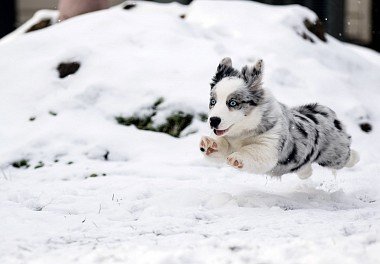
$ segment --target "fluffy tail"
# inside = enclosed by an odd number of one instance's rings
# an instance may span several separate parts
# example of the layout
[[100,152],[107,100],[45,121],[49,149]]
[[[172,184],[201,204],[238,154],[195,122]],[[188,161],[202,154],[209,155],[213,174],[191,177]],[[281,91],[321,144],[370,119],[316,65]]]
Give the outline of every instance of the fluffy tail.
[[351,150],[350,152],[350,156],[348,161],[345,166],[346,167],[350,168],[357,164],[360,160],[360,156],[358,152],[354,150]]

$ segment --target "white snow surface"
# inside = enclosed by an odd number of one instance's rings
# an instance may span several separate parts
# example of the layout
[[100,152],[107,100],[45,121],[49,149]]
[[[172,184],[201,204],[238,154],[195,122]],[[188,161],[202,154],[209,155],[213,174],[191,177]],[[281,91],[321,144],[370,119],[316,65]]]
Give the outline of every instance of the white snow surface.
[[[189,6],[137,2],[137,8],[126,10],[118,7],[77,17],[25,35],[21,29],[0,43],[0,144],[0,263],[288,263],[380,263],[380,210],[379,206],[380,168],[380,137],[378,128],[380,124],[380,57],[378,53],[340,42],[329,36],[326,44],[309,32],[315,43],[304,40],[298,33],[307,32],[303,24],[304,18],[315,19],[315,14],[300,6],[273,6],[241,1],[195,1]],[[165,98],[157,123],[162,122],[170,111],[182,110],[188,113],[208,113],[209,83],[219,61],[229,55],[237,68],[253,63],[260,57],[265,61],[264,85],[282,102],[291,105],[319,102],[334,109],[353,137],[353,146],[361,155],[361,162],[353,169],[342,169],[335,178],[329,170],[314,165],[314,175],[304,182],[291,173],[279,179],[245,173],[226,166],[217,166],[204,160],[198,148],[199,137],[210,133],[207,124],[196,119],[188,130],[197,132],[177,138],[164,134],[118,125],[114,116],[138,114],[161,97]],[[58,79],[57,64],[68,61],[79,61],[81,66],[77,73],[63,79]],[[357,126],[361,120],[370,122],[374,128],[371,133],[365,133]],[[21,159],[29,160],[30,168],[14,168],[10,164]],[[56,17],[56,12],[39,12],[38,17]],[[42,168],[33,168],[41,161],[45,164]],[[186,14],[186,19],[179,19],[180,14]],[[108,160],[103,159],[108,151]]]

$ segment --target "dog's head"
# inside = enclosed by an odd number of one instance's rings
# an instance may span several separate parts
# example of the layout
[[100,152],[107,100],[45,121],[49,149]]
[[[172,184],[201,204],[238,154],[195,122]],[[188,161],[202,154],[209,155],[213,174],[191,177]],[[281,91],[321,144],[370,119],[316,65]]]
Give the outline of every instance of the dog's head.
[[217,71],[212,80],[209,107],[209,123],[211,128],[217,136],[239,136],[244,130],[253,129],[260,123],[261,114],[259,107],[264,98],[264,91],[262,87],[263,61],[259,60],[254,66],[244,66],[240,72],[232,67],[232,63],[230,58],[224,58],[217,67]]

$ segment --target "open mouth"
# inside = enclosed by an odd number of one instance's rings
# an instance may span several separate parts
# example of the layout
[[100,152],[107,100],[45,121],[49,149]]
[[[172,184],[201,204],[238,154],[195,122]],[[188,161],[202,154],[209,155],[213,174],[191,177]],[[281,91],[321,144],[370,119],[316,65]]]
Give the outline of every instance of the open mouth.
[[224,130],[219,130],[215,129],[213,130],[214,132],[217,136],[221,136],[227,133],[231,126],[230,127]]

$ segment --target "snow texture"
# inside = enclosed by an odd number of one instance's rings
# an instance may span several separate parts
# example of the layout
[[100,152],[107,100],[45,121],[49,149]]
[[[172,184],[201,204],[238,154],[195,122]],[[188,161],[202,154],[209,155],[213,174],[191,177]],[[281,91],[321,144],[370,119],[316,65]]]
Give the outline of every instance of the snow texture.
[[[51,17],[54,22],[58,14],[53,11],[43,11],[16,32],[0,41],[0,143],[0,263],[289,263],[380,263],[380,210],[379,206],[380,168],[380,115],[380,57],[378,53],[338,41],[328,35],[326,44],[307,31],[303,23],[304,19],[315,20],[315,14],[300,6],[273,6],[241,1],[196,1],[187,7],[174,4],[169,5],[139,2],[135,8],[124,10],[121,6],[77,17],[35,32],[22,33],[41,18]],[[211,133],[205,123],[196,118],[180,138],[117,124],[115,116],[141,113],[161,97],[165,98],[155,122],[164,122],[168,114],[179,110],[196,115],[208,112],[209,83],[219,61],[226,56],[231,57],[235,66],[241,67],[263,57],[266,65],[264,83],[280,101],[292,106],[316,101],[334,109],[353,138],[353,146],[361,155],[361,161],[355,168],[340,170],[335,178],[329,170],[315,166],[312,178],[303,182],[294,174],[286,175],[280,180],[240,172],[226,166],[219,167],[204,160],[198,148],[199,136]],[[80,62],[80,69],[74,74],[60,80],[56,67],[63,62]],[[362,122],[370,122],[374,129],[369,133],[363,132],[358,125]],[[301,38],[303,31],[313,39],[314,43]],[[22,166],[22,159],[27,167],[16,168],[11,164]]]

